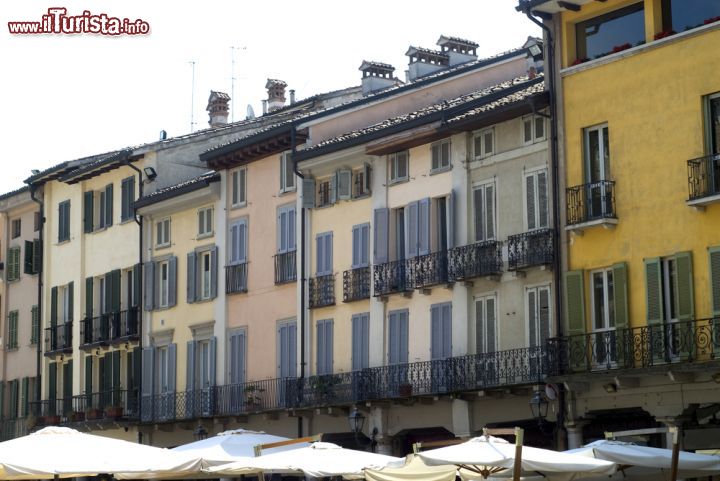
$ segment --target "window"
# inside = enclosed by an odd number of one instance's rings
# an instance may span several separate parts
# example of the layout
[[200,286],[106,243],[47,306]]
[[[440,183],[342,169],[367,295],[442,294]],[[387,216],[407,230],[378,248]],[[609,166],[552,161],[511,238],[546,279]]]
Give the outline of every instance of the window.
[[34,226],[34,231],[36,232],[40,230],[40,212],[34,212],[33,218]]
[[240,169],[233,171],[231,175],[231,207],[241,207],[246,205],[247,199],[246,185],[247,169],[245,168],[240,168]]
[[296,213],[294,205],[286,205],[278,208],[278,212],[277,245],[279,253],[283,253],[296,250],[296,235],[295,231],[296,223]]
[[205,237],[213,235],[213,214],[214,210],[211,206],[207,208],[203,208],[198,211],[198,237]]
[[9,312],[8,317],[8,325],[7,340],[6,347],[9,349],[14,349],[18,348],[18,323],[19,311],[15,310]]
[[369,368],[369,313],[354,314],[351,319],[352,327],[352,370],[357,371],[363,369]]
[[157,389],[158,393],[166,393],[170,392],[170,379],[171,377],[168,346],[161,346],[156,349],[157,369]]
[[281,192],[294,191],[296,187],[294,167],[292,157],[290,152],[286,152],[280,155],[280,188]]
[[337,189],[336,193],[337,199],[342,200],[349,200],[352,196],[352,191],[353,183],[352,185],[353,173],[351,169],[342,168],[338,170],[335,175],[336,179],[336,183]]
[[450,167],[451,158],[450,151],[450,140],[448,139],[431,144],[431,172],[446,169]]
[[332,264],[333,236],[333,232],[324,232],[326,233],[321,233],[316,236],[316,275],[319,276],[332,274],[333,268]]
[[418,256],[430,254],[430,199],[426,198],[408,204],[404,209],[403,217],[404,221],[404,236],[405,240],[404,253],[408,258]]
[[169,301],[170,281],[169,262],[164,261],[159,263],[158,262],[159,276],[159,307],[162,308],[169,307]]
[[211,296],[211,252],[204,252],[200,254],[200,300],[208,300]]
[[16,238],[21,236],[21,219],[13,219],[11,222],[11,238]]
[[720,17],[720,3],[715,0],[662,0],[663,29],[667,31],[671,30],[676,32],[680,32],[700,26]]
[[495,295],[490,295],[477,298],[475,301],[476,325],[476,354],[486,354],[498,351],[498,343],[497,314],[496,310],[497,302]]
[[404,181],[408,179],[409,165],[409,151],[403,151],[388,155],[388,157],[390,176],[390,183],[394,183]]
[[591,283],[592,309],[593,327],[595,331],[601,331],[615,328],[615,319],[614,304],[615,302],[613,272],[610,268],[605,270],[591,272]]
[[297,331],[296,320],[284,321],[278,324],[277,341],[278,377],[283,378],[295,378],[297,375]]
[[321,207],[331,205],[335,203],[336,199],[336,176],[333,176],[328,179],[318,181],[317,199],[316,206]]
[[[710,155],[716,155],[720,154],[720,93],[716,93],[706,98],[706,127],[707,153]],[[715,172],[715,175],[718,176],[719,172]],[[720,180],[716,180],[716,186],[719,181]]]
[[211,340],[209,339],[195,341],[196,373],[194,381],[196,382],[196,388],[202,389],[207,388],[214,384],[213,374],[214,376],[214,368],[212,365],[215,361],[211,346]]
[[547,339],[551,336],[550,307],[550,290],[549,286],[543,286],[526,289],[526,310],[528,322],[529,347],[542,347]]
[[587,186],[584,193],[587,197],[587,218],[594,219],[612,213],[612,196],[608,193],[609,186],[603,181],[610,180],[610,165],[609,130],[607,124],[584,129],[585,179]]
[[496,236],[495,219],[496,219],[495,196],[495,183],[491,182],[473,187],[473,205],[474,211],[473,216],[474,220],[475,238],[475,242],[494,240]]
[[40,330],[39,313],[38,306],[34,305],[31,309],[31,332],[30,345],[37,345],[40,335]]
[[144,293],[144,309],[149,311],[160,308],[169,308],[176,305],[177,291],[177,257],[173,256],[166,256],[153,261],[146,261],[143,267],[144,275],[143,285]]
[[58,206],[58,243],[70,240],[70,200],[62,201]]
[[363,168],[353,172],[353,198],[359,198],[371,194],[371,175],[372,169],[369,164],[364,164]]
[[436,304],[431,306],[431,359],[435,360],[442,359],[446,359],[452,356],[452,303],[444,303],[442,304]]
[[235,332],[231,332],[229,338],[230,347],[229,362],[229,374],[230,384],[241,384],[245,382],[246,378],[246,373],[247,343],[245,330],[240,330]]
[[217,246],[212,246],[200,248],[187,254],[187,302],[190,303],[212,299],[216,297],[217,293]]
[[166,218],[161,220],[156,223],[156,248],[165,247],[170,246],[170,218]]
[[576,43],[577,59],[591,59],[598,58],[618,50],[644,43],[645,37],[645,19],[643,2],[638,3],[576,24]]
[[230,256],[229,263],[232,265],[245,263],[247,259],[247,242],[248,236],[247,219],[241,219],[233,222],[230,226]]
[[528,231],[539,229],[543,229],[548,227],[548,204],[547,181],[547,172],[545,169],[525,174],[525,183],[524,188],[525,192],[526,220],[526,226]]
[[530,144],[541,141],[546,140],[546,125],[545,118],[539,115],[529,115],[523,117],[523,144]]
[[122,180],[121,185],[121,221],[123,222],[132,219],[134,214],[133,203],[135,199],[135,178],[131,176]]
[[40,273],[42,255],[41,242],[38,238],[31,241],[25,241],[24,269],[24,273],[33,275]]
[[357,225],[352,228],[352,268],[367,267],[369,264],[369,235],[370,227],[369,222],[365,224]]
[[323,375],[332,374],[333,370],[333,319],[327,319],[325,320],[318,320],[316,325],[317,331],[316,356],[316,371],[317,375]]
[[[86,192],[86,209],[88,209],[87,215],[90,215],[90,210],[93,204],[95,205],[94,220],[94,224],[97,230],[106,228],[112,225],[113,221],[113,185],[109,183],[104,190],[95,193],[91,192]],[[97,198],[98,202],[89,202],[91,195]],[[89,203],[90,207],[88,207],[87,202]]]
[[408,360],[408,310],[400,310],[396,311],[390,311],[388,315],[388,365],[406,364]]
[[20,264],[21,246],[15,246],[8,249],[6,272],[6,279],[8,282],[13,281],[20,279]]
[[475,159],[481,159],[493,155],[494,151],[494,128],[488,128],[477,132],[474,134],[473,139],[474,155]]

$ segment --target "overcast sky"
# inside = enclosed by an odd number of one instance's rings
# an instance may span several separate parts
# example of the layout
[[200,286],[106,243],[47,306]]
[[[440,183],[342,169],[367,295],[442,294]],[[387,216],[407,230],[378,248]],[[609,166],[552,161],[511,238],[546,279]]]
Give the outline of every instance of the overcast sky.
[[[411,45],[432,48],[441,34],[467,38],[480,44],[479,55],[484,57],[521,46],[529,35],[540,36],[539,29],[514,9],[517,0],[374,0],[352,1],[324,0],[152,1],[125,0],[118,2],[95,0],[1,0],[0,5],[0,139],[2,162],[0,169],[0,193],[20,187],[32,169],[43,169],[63,161],[156,140],[163,129],[172,137],[191,131],[191,110],[194,114],[195,130],[206,128],[208,117],[205,108],[210,89],[231,92],[233,46],[235,59],[234,120],[244,119],[248,103],[260,115],[267,77],[286,80],[289,89],[295,89],[298,98],[360,84],[359,64],[365,59],[391,63],[402,80],[407,66],[406,49]],[[73,35],[10,35],[7,21],[40,21],[50,7],[65,7],[70,15],[81,15],[84,10],[115,17],[144,20],[151,27],[148,35],[131,36]],[[195,64],[194,110],[192,106],[192,60]]]

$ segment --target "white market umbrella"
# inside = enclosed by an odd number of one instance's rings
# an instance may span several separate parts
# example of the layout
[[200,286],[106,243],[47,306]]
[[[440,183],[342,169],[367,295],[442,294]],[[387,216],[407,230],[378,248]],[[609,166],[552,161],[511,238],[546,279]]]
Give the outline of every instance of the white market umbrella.
[[[476,473],[479,479],[502,473],[511,474],[515,462],[516,446],[503,439],[484,435],[463,443],[422,452],[418,454],[428,465],[438,465],[449,464],[457,466],[470,473]],[[609,475],[615,472],[616,465],[612,462],[538,448],[523,446],[520,459],[523,476],[531,476],[537,474],[548,476],[563,475],[563,479],[572,479],[581,475],[594,474]]]
[[341,476],[348,478],[362,478],[364,468],[376,469],[391,465],[400,466],[404,463],[404,459],[373,453],[342,448],[336,444],[321,442],[315,442],[309,446],[282,452],[264,455],[245,461],[209,468],[206,472],[222,476],[236,476],[242,474],[247,474],[248,470],[258,469],[268,473],[291,473],[302,472],[306,475],[316,477]]
[[[264,432],[239,429],[221,432],[215,436],[176,447],[171,450],[193,457],[201,458],[206,466],[215,466],[243,460],[239,458],[250,458],[255,457],[254,446],[291,440],[287,438],[268,434]],[[273,448],[269,452],[278,452],[308,446],[308,443],[296,443]]]
[[365,478],[369,481],[413,481],[421,479],[424,481],[454,481],[457,474],[457,467],[453,465],[429,466],[416,454],[411,454],[406,457],[405,464],[399,467],[390,466],[379,469],[365,469]]
[[178,453],[174,453],[169,450],[106,437],[82,433],[73,429],[61,427],[47,427],[31,434],[0,443],[0,479],[8,480],[35,479],[43,479],[91,476],[105,473],[112,474],[122,473],[125,478],[147,478],[170,477],[199,473],[202,467],[200,460]]
[[[619,464],[618,473],[614,476],[618,479],[629,478],[642,478],[658,480],[665,480],[670,478],[672,458],[672,450],[641,446],[626,442],[611,440],[599,440],[577,449],[570,450],[565,452],[597,459],[607,460]],[[678,459],[678,478],[706,477],[720,474],[720,457],[680,451]]]

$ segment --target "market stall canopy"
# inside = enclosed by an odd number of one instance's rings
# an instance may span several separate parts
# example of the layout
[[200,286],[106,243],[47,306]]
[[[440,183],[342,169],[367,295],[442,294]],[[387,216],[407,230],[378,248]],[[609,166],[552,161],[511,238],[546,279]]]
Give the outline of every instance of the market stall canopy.
[[245,461],[210,468],[205,471],[220,476],[235,476],[247,473],[247,469],[258,469],[268,473],[294,473],[301,472],[312,477],[342,476],[349,479],[362,478],[364,469],[377,469],[389,466],[400,466],[404,465],[404,459],[361,451],[346,449],[332,443],[316,442],[306,447],[283,452],[264,455]]
[[457,473],[457,467],[453,465],[429,466],[416,454],[411,454],[406,457],[405,465],[398,467],[387,467],[380,469],[365,469],[365,478],[369,481],[413,481],[421,479],[424,481],[454,481]]
[[92,476],[105,473],[129,479],[143,478],[141,479],[186,476],[200,472],[202,467],[201,460],[168,450],[106,437],[87,434],[69,428],[59,427],[47,427],[32,434],[0,443],[0,479],[8,480],[66,478],[73,477]]

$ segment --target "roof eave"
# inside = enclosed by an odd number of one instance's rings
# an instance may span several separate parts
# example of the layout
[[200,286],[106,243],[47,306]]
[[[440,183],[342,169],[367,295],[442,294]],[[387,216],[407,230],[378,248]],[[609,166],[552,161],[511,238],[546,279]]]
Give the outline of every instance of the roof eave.
[[204,179],[193,182],[179,188],[141,198],[134,202],[132,206],[136,209],[139,209],[190,193],[204,188],[215,182],[220,182],[220,173],[216,173]]

